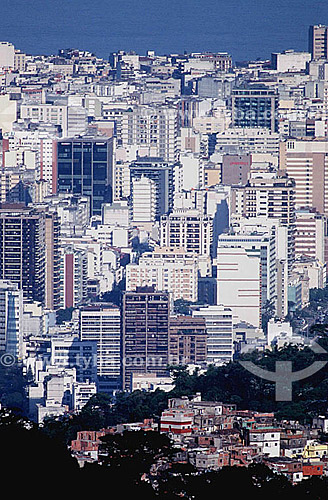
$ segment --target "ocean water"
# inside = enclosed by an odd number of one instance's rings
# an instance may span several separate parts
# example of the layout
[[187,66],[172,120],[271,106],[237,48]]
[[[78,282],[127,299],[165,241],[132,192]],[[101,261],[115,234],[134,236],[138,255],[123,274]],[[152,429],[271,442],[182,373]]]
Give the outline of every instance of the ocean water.
[[142,55],[148,50],[154,50],[158,54],[179,53],[194,51],[216,51],[229,52],[235,61],[270,58],[272,52],[288,49],[308,50],[308,29],[311,24],[328,24],[328,0],[184,0],[0,0],[0,40],[13,42],[16,47],[29,54],[56,54],[59,48],[77,48],[92,51],[100,57],[107,58],[110,52],[121,50],[133,50]]

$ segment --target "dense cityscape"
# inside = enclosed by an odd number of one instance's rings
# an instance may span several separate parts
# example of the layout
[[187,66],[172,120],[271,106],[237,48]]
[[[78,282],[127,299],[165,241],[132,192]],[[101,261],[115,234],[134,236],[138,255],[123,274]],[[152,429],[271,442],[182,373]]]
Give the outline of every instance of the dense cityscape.
[[19,442],[28,454],[22,455],[21,468],[30,473],[45,460],[51,470],[77,478],[105,480],[125,488],[127,497],[139,492],[145,498],[208,498],[237,481],[235,498],[248,493],[255,499],[270,490],[283,498],[328,498],[328,372],[326,355],[328,351],[328,280],[328,25],[309,26],[307,51],[284,50],[267,60],[236,62],[228,52],[207,52],[160,55],[149,49],[145,55],[122,51],[110,53],[107,60],[79,48],[61,48],[53,55],[30,55],[6,40],[0,43],[0,434],[9,463],[18,458],[8,450]]

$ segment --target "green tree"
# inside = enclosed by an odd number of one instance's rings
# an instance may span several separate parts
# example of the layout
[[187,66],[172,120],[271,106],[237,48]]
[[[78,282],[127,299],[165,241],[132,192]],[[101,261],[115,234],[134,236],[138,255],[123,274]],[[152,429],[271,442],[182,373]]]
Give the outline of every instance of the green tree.
[[6,367],[0,364],[0,401],[2,405],[8,408],[13,408],[26,415],[28,410],[28,405],[26,389],[28,384],[28,380],[23,373],[22,366],[16,363],[12,366]]
[[4,458],[2,465],[2,478],[10,477],[14,479],[19,478],[13,486],[15,493],[26,493],[26,486],[36,474],[43,479],[50,480],[57,477],[63,479],[73,479],[74,475],[79,473],[79,467],[76,461],[70,454],[66,446],[61,442],[48,436],[41,432],[37,425],[26,418],[16,414],[13,410],[3,408],[0,412],[0,432],[1,448]]

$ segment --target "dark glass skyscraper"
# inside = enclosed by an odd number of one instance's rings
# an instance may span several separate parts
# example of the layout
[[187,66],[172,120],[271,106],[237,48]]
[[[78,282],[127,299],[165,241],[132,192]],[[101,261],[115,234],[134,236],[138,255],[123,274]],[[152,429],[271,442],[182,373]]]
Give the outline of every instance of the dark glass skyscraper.
[[23,290],[24,299],[28,301],[37,301],[45,304],[45,274],[46,252],[45,229],[45,213],[34,209],[30,209],[20,204],[0,204],[0,279],[8,280],[18,284],[19,288]]
[[57,192],[79,194],[90,197],[90,207],[91,215],[101,215],[101,208],[103,203],[112,202],[113,162],[112,163],[113,154],[113,138],[85,137],[70,138],[58,141],[57,146]]
[[263,85],[251,85],[237,88],[232,91],[232,112],[233,126],[238,127],[262,127],[267,128],[272,132],[278,132],[278,116],[277,112],[278,106],[278,94],[274,89],[270,89]]
[[170,306],[169,293],[165,292],[155,292],[153,288],[141,287],[134,292],[125,291],[123,295],[122,314],[122,381],[123,389],[129,390],[131,386],[132,373],[151,373],[161,375],[167,374],[169,341],[169,320]]

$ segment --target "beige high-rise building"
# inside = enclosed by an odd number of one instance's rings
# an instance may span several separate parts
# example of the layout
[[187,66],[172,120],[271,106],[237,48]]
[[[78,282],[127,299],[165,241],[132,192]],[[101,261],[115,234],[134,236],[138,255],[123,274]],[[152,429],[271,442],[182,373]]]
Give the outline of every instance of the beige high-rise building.
[[187,364],[202,364],[206,362],[207,354],[207,336],[206,323],[203,317],[182,316],[170,317],[169,342],[169,360],[170,364],[186,365]]
[[139,260],[138,264],[128,264],[126,267],[126,291],[133,291],[142,286],[154,286],[156,291],[163,291],[170,292],[173,300],[183,299],[188,301],[195,302],[198,300],[198,259],[196,254],[187,253],[183,248],[164,248],[160,247],[151,252],[147,252],[143,254]]
[[328,140],[325,138],[303,138],[301,139],[289,139],[281,144],[280,155],[280,168],[285,171],[287,175],[295,180],[295,209],[306,207],[315,208],[319,213],[328,215]]
[[14,55],[14,70],[19,72],[23,72],[25,70],[26,66],[26,54],[22,52],[19,50],[15,50]]
[[295,254],[296,258],[303,257],[308,257],[313,259],[317,259],[321,262],[325,262],[325,254],[324,250],[325,244],[325,236],[327,232],[327,219],[324,215],[320,214],[314,209],[309,208],[305,208],[296,211],[295,228]]
[[266,178],[259,177],[251,178],[247,183],[245,187],[237,187],[232,189],[231,206],[231,211],[236,214],[239,214],[248,218],[264,217],[267,219],[274,220],[287,227],[288,233],[288,264],[290,272],[295,256],[295,244],[294,240],[295,224],[295,184],[294,180],[279,174],[279,175]]
[[321,59],[328,59],[328,27],[324,25],[314,25],[309,27],[309,50],[312,56],[312,60]]

